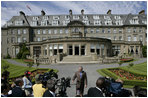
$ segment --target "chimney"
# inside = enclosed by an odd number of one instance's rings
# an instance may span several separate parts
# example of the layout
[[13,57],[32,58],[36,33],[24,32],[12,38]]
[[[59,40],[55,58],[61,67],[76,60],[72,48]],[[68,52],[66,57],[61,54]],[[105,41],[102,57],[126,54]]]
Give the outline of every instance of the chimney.
[[111,14],[111,10],[109,9],[107,13],[107,14]]
[[42,9],[41,14],[43,16],[46,14]]
[[69,15],[72,15],[72,10],[70,8],[69,13]]
[[18,12],[21,13],[19,14],[25,16],[25,13],[22,11]]
[[139,12],[139,15],[144,15],[145,14],[145,10],[143,10]]
[[84,10],[82,8],[81,13],[83,16],[84,14]]

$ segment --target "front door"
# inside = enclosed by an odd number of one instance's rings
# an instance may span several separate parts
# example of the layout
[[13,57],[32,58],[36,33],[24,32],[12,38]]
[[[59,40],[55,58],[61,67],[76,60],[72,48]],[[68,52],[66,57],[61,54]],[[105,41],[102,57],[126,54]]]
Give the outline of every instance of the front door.
[[37,57],[39,57],[39,56],[41,53],[41,47],[40,46],[36,46],[34,47],[33,48],[33,55]]
[[79,55],[79,46],[75,46],[75,55]]

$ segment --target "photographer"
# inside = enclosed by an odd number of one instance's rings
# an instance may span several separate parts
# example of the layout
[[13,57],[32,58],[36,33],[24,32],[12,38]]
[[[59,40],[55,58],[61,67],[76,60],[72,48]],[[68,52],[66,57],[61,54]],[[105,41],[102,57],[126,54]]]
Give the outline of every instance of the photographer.
[[55,92],[55,81],[51,79],[50,79],[47,81],[46,88],[47,86],[48,90],[47,89],[43,95],[43,97],[56,97]]
[[42,97],[46,89],[41,86],[43,86],[40,79],[40,74],[37,74],[35,77],[35,81],[36,85],[35,83],[32,88],[33,88],[33,91],[34,97]]
[[103,78],[99,78],[96,82],[96,87],[89,88],[88,92],[87,97],[104,97],[103,94],[102,90],[101,90],[104,86],[104,82],[105,82]]

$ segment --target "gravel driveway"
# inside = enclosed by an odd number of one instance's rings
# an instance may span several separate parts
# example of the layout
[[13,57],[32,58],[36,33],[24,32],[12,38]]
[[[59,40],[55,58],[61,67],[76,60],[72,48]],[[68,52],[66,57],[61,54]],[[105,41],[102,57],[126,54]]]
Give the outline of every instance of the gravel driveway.
[[[95,81],[96,83],[97,78],[101,76],[100,74],[96,72],[97,69],[108,68],[114,67],[118,67],[118,64],[78,64],[74,63],[76,64],[59,64],[45,65],[41,65],[38,67],[43,68],[50,68],[59,70],[58,74],[59,76],[59,78],[66,77],[70,76],[72,78],[74,74],[78,69],[79,66],[83,66],[84,71],[86,71],[88,79],[88,87],[84,90],[84,94],[87,94],[88,88],[96,86],[95,85]],[[74,97],[75,95],[75,85],[72,84],[71,86],[72,87],[67,89],[67,93],[69,97]],[[8,62],[14,64],[22,66],[26,66],[26,64],[20,63],[15,61],[11,59],[7,59]],[[147,59],[146,58],[142,58],[137,61],[132,62],[135,64],[137,64],[142,63],[147,61]],[[125,63],[121,66],[125,66],[129,64],[128,63]]]

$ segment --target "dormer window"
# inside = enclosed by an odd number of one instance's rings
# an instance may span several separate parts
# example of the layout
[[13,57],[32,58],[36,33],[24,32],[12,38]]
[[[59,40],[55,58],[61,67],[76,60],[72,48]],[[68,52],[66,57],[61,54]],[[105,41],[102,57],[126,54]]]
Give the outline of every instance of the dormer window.
[[48,16],[43,16],[42,20],[43,19],[44,20],[48,20]]
[[33,16],[33,20],[36,21],[39,19],[36,15],[34,18]]
[[20,21],[15,21],[15,25],[17,26],[21,25],[19,26],[23,25],[23,21],[22,20]]
[[89,21],[87,20],[83,20],[83,24],[84,23],[87,25],[89,25]]
[[110,16],[104,16],[104,19],[110,20]]
[[73,18],[74,20],[78,20],[79,18],[79,16],[78,15],[74,15]]
[[142,21],[143,24],[147,24],[147,21],[146,20],[142,20]]
[[110,20],[106,20],[105,23],[105,25],[112,25],[112,21]]
[[58,26],[59,22],[60,21],[54,20],[52,22],[53,27],[54,26]]
[[83,18],[84,20],[88,20],[88,16],[86,15],[84,15]]
[[122,18],[119,16],[114,16],[114,18],[117,20]]
[[41,26],[47,26],[48,22],[47,20],[45,21],[41,21]]
[[130,21],[129,19],[130,23],[131,24],[139,24],[139,21],[138,16],[133,17]]
[[94,23],[94,25],[101,25],[101,21],[99,20],[95,20]]
[[53,20],[59,20],[59,16],[53,16]]
[[67,14],[65,17],[65,20],[69,20],[70,18],[69,14],[68,16]]
[[64,22],[63,20],[63,25],[67,25],[70,21],[69,20],[65,20]]
[[8,26],[12,25],[12,22],[8,22],[7,25]]
[[31,26],[37,26],[37,21],[32,21],[31,24]]
[[94,19],[100,19],[98,15],[94,15],[93,18]]
[[116,25],[123,25],[123,21],[122,20],[118,20],[114,23],[116,23]]

